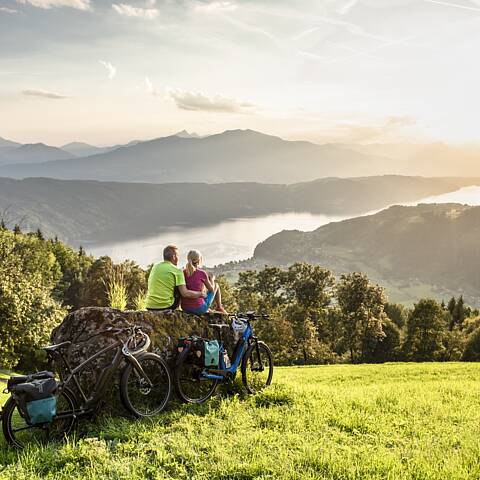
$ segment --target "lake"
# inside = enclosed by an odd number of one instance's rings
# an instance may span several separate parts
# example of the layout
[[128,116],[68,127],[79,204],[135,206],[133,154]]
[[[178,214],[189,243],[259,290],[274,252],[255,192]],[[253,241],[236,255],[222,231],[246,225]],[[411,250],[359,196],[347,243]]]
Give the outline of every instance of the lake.
[[[252,256],[255,246],[259,243],[275,233],[285,230],[295,229],[305,231],[310,231],[328,223],[351,218],[351,216],[334,216],[292,212],[281,214],[274,214],[260,217],[231,219],[212,226],[204,227],[173,227],[155,236],[128,241],[100,245],[89,248],[89,252],[95,256],[108,255],[116,262],[131,259],[143,266],[159,261],[162,256],[163,247],[171,243],[175,244],[180,248],[182,257],[192,248],[200,250],[204,257],[206,265],[212,266],[230,261],[247,259]],[[480,186],[462,188],[454,192],[426,198],[407,205],[415,205],[419,203],[458,203],[474,205],[480,205]]]

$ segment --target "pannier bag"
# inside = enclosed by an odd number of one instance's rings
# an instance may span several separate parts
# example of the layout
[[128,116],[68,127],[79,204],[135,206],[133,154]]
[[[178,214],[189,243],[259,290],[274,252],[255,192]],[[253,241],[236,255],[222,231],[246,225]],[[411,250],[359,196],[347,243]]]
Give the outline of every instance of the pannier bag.
[[217,340],[204,340],[204,360],[205,366],[212,366],[217,367],[219,364],[219,352],[220,348]]
[[57,401],[56,393],[58,389],[58,384],[52,372],[41,372],[30,376],[11,377],[7,384],[7,388],[17,403],[19,412],[30,425],[34,425],[51,422],[56,413]]
[[217,367],[219,364],[219,355],[220,347],[218,341],[205,339],[195,336],[189,337],[181,337],[178,342],[177,347],[178,352],[181,353],[187,346],[190,347],[190,360],[196,365],[204,367]]

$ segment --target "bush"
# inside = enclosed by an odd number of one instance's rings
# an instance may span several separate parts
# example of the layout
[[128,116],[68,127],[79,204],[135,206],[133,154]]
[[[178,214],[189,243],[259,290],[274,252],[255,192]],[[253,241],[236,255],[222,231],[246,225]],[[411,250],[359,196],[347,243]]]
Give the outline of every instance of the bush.
[[477,328],[468,336],[464,353],[462,359],[466,361],[480,361],[480,328]]

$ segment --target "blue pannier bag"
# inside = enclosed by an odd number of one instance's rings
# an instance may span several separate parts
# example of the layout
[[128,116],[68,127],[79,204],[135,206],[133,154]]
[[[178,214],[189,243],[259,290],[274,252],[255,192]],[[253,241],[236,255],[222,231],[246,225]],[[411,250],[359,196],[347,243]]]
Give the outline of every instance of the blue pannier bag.
[[56,414],[57,404],[57,399],[54,395],[46,398],[32,401],[27,403],[26,406],[29,418],[31,423],[35,425],[38,424],[51,422],[53,418]]
[[219,364],[219,352],[220,348],[218,340],[204,340],[204,361],[206,367],[217,367]]
[[41,372],[38,374],[34,374],[30,376],[20,377],[13,377],[8,381],[7,388],[11,393],[17,404],[20,413],[30,425],[36,425],[51,422],[56,414],[57,404],[57,399],[56,394],[59,387],[52,372]]

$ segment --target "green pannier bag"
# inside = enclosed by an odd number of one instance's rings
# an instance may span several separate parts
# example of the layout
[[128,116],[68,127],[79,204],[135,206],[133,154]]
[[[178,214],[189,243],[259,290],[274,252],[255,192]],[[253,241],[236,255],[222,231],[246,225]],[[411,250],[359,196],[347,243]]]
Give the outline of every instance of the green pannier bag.
[[219,354],[220,348],[218,340],[204,340],[204,361],[206,367],[218,367],[219,363]]

